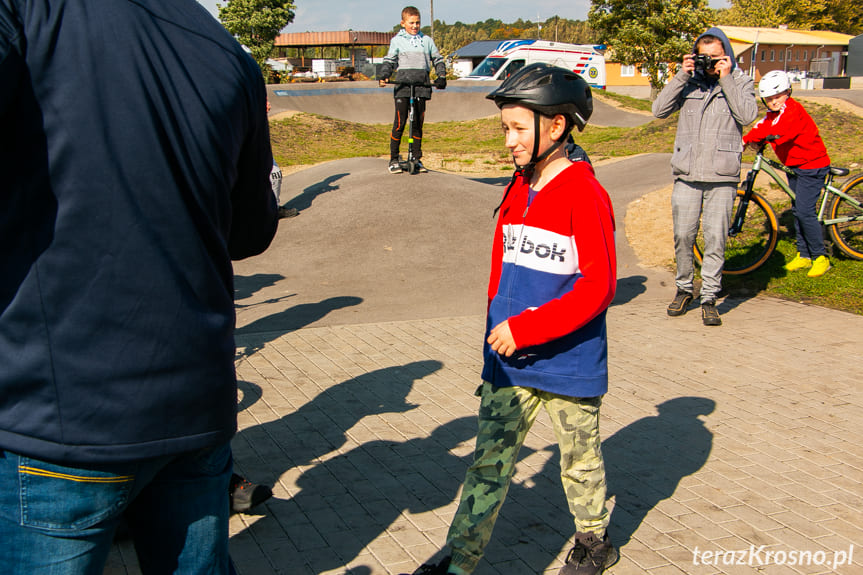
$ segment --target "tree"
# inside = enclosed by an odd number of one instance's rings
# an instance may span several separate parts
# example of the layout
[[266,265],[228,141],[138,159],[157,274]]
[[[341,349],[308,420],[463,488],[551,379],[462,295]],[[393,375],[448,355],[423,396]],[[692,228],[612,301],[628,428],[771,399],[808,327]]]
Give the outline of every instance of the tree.
[[219,17],[224,27],[242,44],[250,49],[253,57],[257,61],[266,79],[269,72],[269,67],[266,63],[274,48],[274,40],[283,28],[294,20],[294,0],[229,0],[226,6],[218,5]]
[[705,0],[592,0],[588,21],[600,41],[608,45],[615,59],[622,64],[642,66],[647,72],[651,87],[651,99],[662,89],[667,64],[674,62],[679,62],[684,54],[691,52],[695,39],[706,29],[711,13]]
[[718,22],[722,24],[742,26],[767,27],[772,28],[785,25],[792,29],[807,30],[826,30],[854,35],[860,34],[863,29],[863,12],[859,9],[858,0],[731,0],[732,7],[718,12]]

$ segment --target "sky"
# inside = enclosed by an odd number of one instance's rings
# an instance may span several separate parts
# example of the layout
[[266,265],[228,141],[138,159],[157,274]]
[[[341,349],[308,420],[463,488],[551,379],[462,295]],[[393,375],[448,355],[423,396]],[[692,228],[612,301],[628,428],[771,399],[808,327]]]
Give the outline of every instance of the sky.
[[[530,2],[522,0],[402,0],[295,0],[295,20],[283,31],[288,32],[315,32],[349,30],[387,32],[399,24],[401,9],[406,5],[413,4],[420,10],[423,26],[430,23],[430,9],[433,3],[435,20],[453,24],[458,21],[469,24],[492,18],[508,23],[518,20],[544,21],[555,15],[572,20],[586,20],[591,0],[534,0]],[[217,17],[217,4],[226,5],[228,0],[197,0]],[[710,6],[714,8],[729,7],[727,0],[710,0]]]

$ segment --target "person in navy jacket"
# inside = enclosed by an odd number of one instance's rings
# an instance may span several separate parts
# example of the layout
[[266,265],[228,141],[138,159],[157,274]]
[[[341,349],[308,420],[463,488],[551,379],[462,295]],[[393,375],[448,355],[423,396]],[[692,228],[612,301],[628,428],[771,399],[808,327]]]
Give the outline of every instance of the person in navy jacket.
[[223,27],[195,0],[43,0],[0,0],[0,242],[0,565],[9,573],[101,573],[117,524],[127,516],[143,572],[229,572],[228,537],[230,441],[237,428],[232,261],[265,251],[277,230],[277,209],[269,178],[273,162],[269,141],[265,88],[259,68]]
[[576,529],[575,542],[560,573],[564,575],[600,573],[620,557],[607,535],[606,481],[599,434],[599,409],[608,385],[606,311],[614,296],[616,281],[613,208],[608,195],[596,179],[590,162],[569,160],[565,144],[572,128],[583,129],[593,111],[589,85],[575,72],[544,64],[532,64],[519,70],[488,96],[500,107],[506,147],[511,151],[517,169],[502,201],[493,244],[484,361],[480,389],[479,428],[473,462],[467,472],[461,499],[446,540],[450,553],[438,563],[422,565],[415,574],[471,574],[482,557],[513,474],[518,453],[540,408],[547,410],[558,438],[561,452],[561,479]]

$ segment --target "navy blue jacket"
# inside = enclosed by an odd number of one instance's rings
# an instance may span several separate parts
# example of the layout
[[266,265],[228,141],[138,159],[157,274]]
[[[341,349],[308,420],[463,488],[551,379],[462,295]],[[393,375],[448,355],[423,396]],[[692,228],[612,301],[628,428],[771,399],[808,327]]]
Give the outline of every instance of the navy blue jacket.
[[183,452],[228,441],[236,429],[236,397],[232,260],[259,254],[269,245],[278,223],[269,178],[272,162],[265,108],[266,94],[259,68],[230,35],[195,0],[0,0],[0,327],[0,448],[63,463],[112,462]]

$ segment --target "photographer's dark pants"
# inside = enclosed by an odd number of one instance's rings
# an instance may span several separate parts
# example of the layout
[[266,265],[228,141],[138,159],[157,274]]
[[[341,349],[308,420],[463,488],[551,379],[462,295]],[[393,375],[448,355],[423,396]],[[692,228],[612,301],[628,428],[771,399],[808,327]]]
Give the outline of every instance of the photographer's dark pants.
[[[407,122],[409,109],[410,99],[397,97],[395,100],[395,116],[391,136],[390,148],[391,150],[391,159],[398,159],[399,155],[400,142]],[[414,115],[411,133],[413,140],[412,148],[414,159],[420,159],[422,156],[421,146],[422,140],[422,129],[426,104],[425,99],[415,98],[414,103]]]
[[829,168],[809,169],[792,168],[794,175],[788,174],[787,178],[790,188],[795,192],[796,198],[793,208],[797,241],[797,250],[803,258],[815,259],[826,254],[821,225],[817,217],[817,202]]

